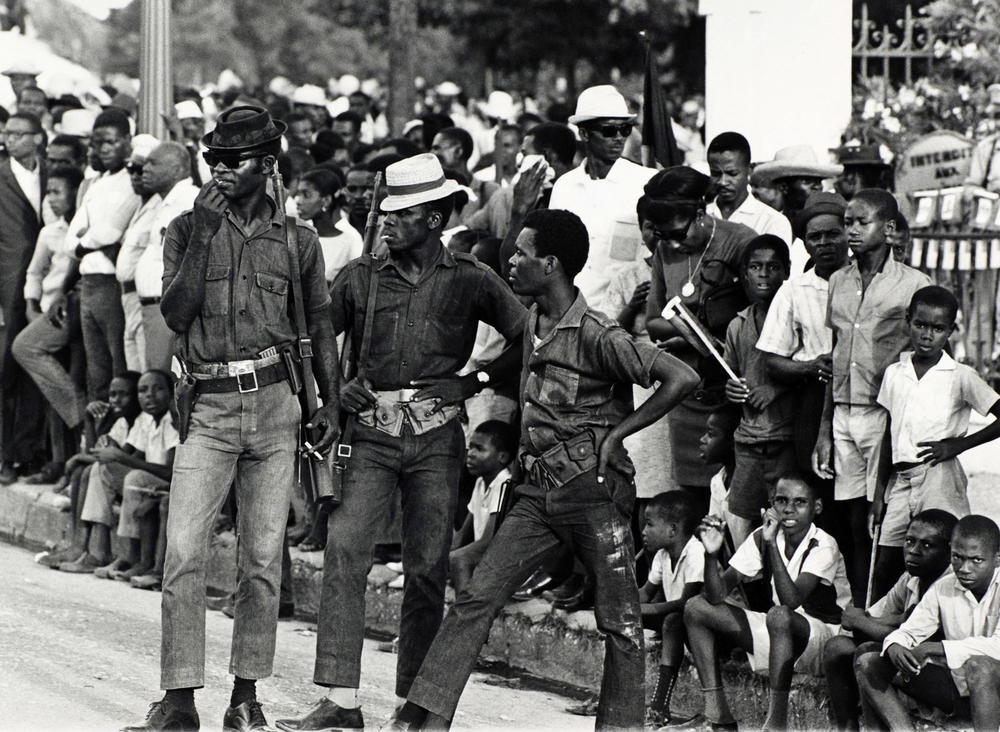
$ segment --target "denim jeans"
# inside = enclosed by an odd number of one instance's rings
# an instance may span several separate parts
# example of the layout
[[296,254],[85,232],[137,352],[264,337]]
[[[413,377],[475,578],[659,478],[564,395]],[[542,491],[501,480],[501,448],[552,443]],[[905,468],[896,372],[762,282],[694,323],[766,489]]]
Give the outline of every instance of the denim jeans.
[[396,695],[405,696],[440,625],[443,611],[454,510],[464,450],[464,438],[459,420],[455,420],[422,435],[414,435],[407,426],[398,438],[359,424],[354,432],[353,451],[345,482],[342,503],[330,514],[318,622],[317,655],[313,680],[320,685],[358,688],[364,629],[366,577],[371,566],[375,536],[371,527],[378,524],[400,490],[402,511],[402,557],[405,573],[397,662]]
[[110,382],[115,374],[123,373],[126,369],[124,345],[124,315],[122,306],[120,285],[114,275],[91,274],[81,277],[80,304],[81,325],[87,362],[87,395],[89,399],[107,400]]
[[635,492],[632,482],[610,474],[602,485],[596,482],[596,471],[587,472],[561,487],[545,492],[534,486],[518,486],[518,497],[487,549],[472,578],[471,584],[452,606],[412,686],[407,700],[451,720],[494,618],[513,592],[563,544],[570,547],[592,576],[595,589],[595,614],[599,631],[605,635],[605,660],[596,724],[598,729],[611,727],[642,728],[644,713],[644,669],[643,636],[628,510],[623,510]]
[[161,688],[203,687],[205,656],[205,583],[210,541],[215,519],[234,481],[237,504],[237,564],[238,574],[230,672],[243,678],[258,679],[271,675],[279,601],[282,549],[293,483],[297,444],[297,430],[301,415],[300,403],[284,381],[248,393],[200,394],[195,404],[186,441],[176,448],[171,485],[162,603]]

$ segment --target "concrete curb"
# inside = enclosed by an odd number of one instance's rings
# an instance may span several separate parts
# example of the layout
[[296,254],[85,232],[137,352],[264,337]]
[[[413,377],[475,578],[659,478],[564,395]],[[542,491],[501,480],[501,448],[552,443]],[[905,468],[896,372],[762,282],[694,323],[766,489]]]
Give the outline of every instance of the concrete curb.
[[[479,660],[488,663],[498,663],[548,683],[560,684],[593,694],[599,690],[605,645],[591,610],[568,614],[540,599],[506,606],[495,621]],[[0,539],[35,550],[51,548],[71,538],[69,499],[51,492],[51,486],[16,484],[0,487]],[[742,723],[759,726],[765,716],[767,704],[767,680],[753,675],[743,661],[728,661],[723,668],[730,703]],[[377,565],[370,575],[366,598],[366,627],[369,632],[388,636],[397,634],[402,592],[385,586],[394,574]],[[829,729],[828,702],[821,679],[797,675],[790,699],[790,727],[797,729]],[[317,613],[322,582],[322,552],[305,553],[291,549],[297,617],[314,622]],[[207,585],[229,591],[235,582],[235,540],[225,533],[212,542]],[[694,670],[688,661],[684,664],[673,698],[675,711],[698,712],[702,707],[702,697]],[[647,695],[651,696],[658,672],[659,646],[647,631]]]

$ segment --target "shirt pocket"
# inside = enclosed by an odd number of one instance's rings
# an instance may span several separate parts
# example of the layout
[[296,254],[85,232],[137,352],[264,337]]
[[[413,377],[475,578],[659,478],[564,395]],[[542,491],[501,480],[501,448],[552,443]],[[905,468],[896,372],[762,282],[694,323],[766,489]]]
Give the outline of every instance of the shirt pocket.
[[260,310],[260,315],[266,325],[278,324],[287,313],[287,297],[289,281],[284,277],[263,272],[255,273],[256,295]]
[[554,406],[572,406],[576,403],[580,377],[579,373],[565,368],[552,365],[546,365],[539,395],[539,401],[544,404]]
[[613,225],[610,251],[609,256],[613,260],[630,262],[636,260],[641,238],[641,232],[635,219],[622,215],[617,217]]
[[205,277],[205,293],[202,308],[202,314],[208,317],[225,316],[230,312],[230,276],[231,268],[227,265],[208,265]]
[[437,314],[426,318],[425,322],[423,342],[423,348],[428,355],[448,359],[458,358],[466,341],[465,334],[466,325],[469,321],[469,317],[461,315],[447,315]]

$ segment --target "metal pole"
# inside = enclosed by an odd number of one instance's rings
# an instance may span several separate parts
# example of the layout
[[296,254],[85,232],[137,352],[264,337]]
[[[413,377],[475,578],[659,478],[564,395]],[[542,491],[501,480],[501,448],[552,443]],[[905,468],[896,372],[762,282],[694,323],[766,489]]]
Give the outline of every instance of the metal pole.
[[137,132],[151,134],[162,140],[168,139],[168,131],[161,115],[173,112],[173,100],[170,34],[171,9],[169,0],[141,0],[140,95],[138,109]]

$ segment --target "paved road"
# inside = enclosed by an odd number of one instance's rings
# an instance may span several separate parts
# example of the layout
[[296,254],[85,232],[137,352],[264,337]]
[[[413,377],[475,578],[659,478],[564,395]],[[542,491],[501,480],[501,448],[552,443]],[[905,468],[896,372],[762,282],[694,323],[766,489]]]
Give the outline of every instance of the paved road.
[[[160,594],[136,590],[118,582],[97,580],[90,576],[68,575],[33,564],[31,553],[0,543],[0,730],[113,730],[144,717],[148,703],[158,698]],[[469,683],[455,722],[455,728],[592,729],[592,720],[567,715],[562,709],[572,701],[550,693],[488,685],[479,673]],[[319,689],[310,683],[315,643],[314,626],[293,620],[279,623],[274,677],[259,683],[259,696],[269,720],[296,713],[320,697]],[[232,679],[226,676],[232,621],[216,611],[207,613],[207,688],[196,693],[203,729],[219,730]],[[390,715],[394,704],[393,685],[395,656],[377,651],[374,641],[366,641],[361,696],[369,729],[377,729]]]

